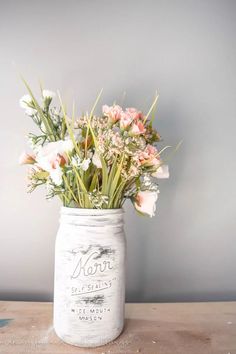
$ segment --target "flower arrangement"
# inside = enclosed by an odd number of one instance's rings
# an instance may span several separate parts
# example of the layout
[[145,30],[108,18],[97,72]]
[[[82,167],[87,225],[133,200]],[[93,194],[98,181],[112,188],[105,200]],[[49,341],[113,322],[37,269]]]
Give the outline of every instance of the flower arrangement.
[[146,115],[134,108],[123,108],[116,104],[109,106],[105,104],[102,108],[102,114],[98,116],[94,114],[96,106],[101,96],[100,92],[90,113],[76,117],[74,107],[70,118],[59,95],[59,109],[52,105],[53,100],[56,95],[52,91],[42,89],[40,103],[36,99],[27,83],[25,83],[29,93],[20,99],[20,105],[39,128],[39,134],[29,133],[28,139],[32,152],[22,154],[20,158],[20,164],[27,164],[31,166],[28,175],[30,192],[41,185],[46,185],[47,198],[51,198],[57,195],[61,200],[64,206],[70,207],[106,209],[111,208],[121,208],[126,199],[130,199],[138,212],[153,217],[159,192],[157,182],[157,178],[169,178],[168,166],[162,163],[161,155],[167,147],[159,151],[156,146],[161,140],[159,133],[153,128],[153,111],[157,101],[156,97],[149,111]]

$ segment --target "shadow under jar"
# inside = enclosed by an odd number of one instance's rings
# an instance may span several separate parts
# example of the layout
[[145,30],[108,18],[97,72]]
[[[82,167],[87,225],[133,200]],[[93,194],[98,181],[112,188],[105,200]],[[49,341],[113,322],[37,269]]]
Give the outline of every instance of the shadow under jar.
[[84,209],[61,207],[60,227],[57,234],[55,250],[54,308],[54,328],[57,335],[66,343],[83,347],[94,347],[103,345],[115,339],[122,331],[124,324],[125,278],[126,240],[124,230],[123,209]]

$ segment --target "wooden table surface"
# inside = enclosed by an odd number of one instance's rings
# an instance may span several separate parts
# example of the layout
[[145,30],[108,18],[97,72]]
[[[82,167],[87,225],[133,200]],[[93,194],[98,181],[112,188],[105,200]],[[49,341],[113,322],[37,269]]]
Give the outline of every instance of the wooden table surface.
[[13,302],[1,301],[0,306],[0,354],[32,354],[36,353],[57,354],[91,354],[95,353],[106,354],[128,354],[132,353],[151,354],[236,354],[236,302],[184,303],[178,303],[126,304],[126,323],[123,333],[114,341],[107,345],[93,349],[79,348],[65,344],[55,335],[52,324],[52,303],[38,302]]

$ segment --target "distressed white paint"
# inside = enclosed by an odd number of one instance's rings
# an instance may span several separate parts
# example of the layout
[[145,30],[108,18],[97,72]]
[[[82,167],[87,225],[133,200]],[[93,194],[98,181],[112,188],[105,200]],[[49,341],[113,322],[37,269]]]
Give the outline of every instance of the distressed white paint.
[[63,207],[61,211],[60,227],[57,235],[55,253],[54,312],[54,328],[58,336],[67,343],[83,347],[93,347],[105,344],[116,338],[122,331],[124,323],[125,279],[125,257],[126,243],[123,225],[123,209],[100,210],[67,208]]

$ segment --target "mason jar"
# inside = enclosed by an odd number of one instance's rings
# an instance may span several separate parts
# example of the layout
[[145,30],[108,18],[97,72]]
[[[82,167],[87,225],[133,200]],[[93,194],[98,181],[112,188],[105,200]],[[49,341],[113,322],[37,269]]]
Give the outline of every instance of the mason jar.
[[64,342],[81,347],[94,347],[103,345],[115,339],[122,331],[124,324],[125,286],[125,266],[126,242],[124,230],[124,214],[123,209],[86,209],[61,207],[60,226],[56,237],[55,254],[54,304],[54,328],[56,333]]

